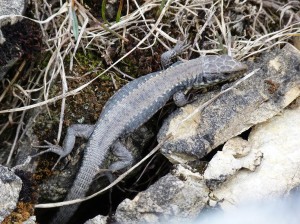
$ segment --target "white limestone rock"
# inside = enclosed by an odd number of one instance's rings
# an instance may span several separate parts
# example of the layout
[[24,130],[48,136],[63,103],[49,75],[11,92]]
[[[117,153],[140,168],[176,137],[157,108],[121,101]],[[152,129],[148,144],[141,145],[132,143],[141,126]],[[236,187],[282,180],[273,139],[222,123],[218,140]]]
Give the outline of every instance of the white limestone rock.
[[[216,158],[213,158],[209,166],[213,166],[217,175],[212,175],[213,171],[210,167],[204,176],[210,181],[214,178],[225,176],[231,176],[223,183],[218,185],[212,192],[213,198],[217,199],[221,208],[226,209],[249,200],[262,200],[282,196],[286,194],[296,187],[300,185],[300,102],[300,98],[290,109],[285,110],[280,114],[267,121],[255,126],[250,133],[247,144],[251,151],[245,157],[237,158],[233,158],[232,154],[224,152],[216,155]],[[241,169],[244,165],[247,157],[255,163],[256,169]],[[260,164],[255,162],[255,155],[263,154]],[[233,161],[231,169],[235,171],[230,173],[230,167],[229,160]],[[219,162],[219,168],[216,168],[215,160]],[[223,175],[221,170],[224,170]]]
[[247,169],[251,171],[254,171],[256,167],[260,165],[263,156],[262,152],[258,151],[251,150],[250,145],[247,141],[239,137],[236,137],[229,140],[224,146],[222,151],[218,151],[209,163],[204,173],[204,177],[208,186],[212,189],[216,188],[222,183],[229,179],[236,174],[239,170],[243,169]]
[[108,217],[106,216],[99,215],[95,217],[86,221],[85,224],[106,224],[107,222]]

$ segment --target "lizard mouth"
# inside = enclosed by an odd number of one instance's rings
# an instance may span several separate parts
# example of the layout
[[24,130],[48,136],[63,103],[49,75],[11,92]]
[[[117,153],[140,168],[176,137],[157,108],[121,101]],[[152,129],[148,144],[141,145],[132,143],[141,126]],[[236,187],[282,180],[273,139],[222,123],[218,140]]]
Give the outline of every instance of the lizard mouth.
[[243,72],[238,72],[234,74],[229,73],[217,74],[213,74],[215,75],[210,74],[210,76],[203,76],[202,81],[199,83],[195,83],[193,86],[194,89],[199,89],[206,88],[211,86],[228,82],[232,82],[235,81],[243,76],[244,76],[245,73]]
[[244,76],[246,73],[241,71],[239,72],[237,72],[233,75],[227,74],[227,77],[229,77],[225,80],[229,82],[235,81],[240,78]]

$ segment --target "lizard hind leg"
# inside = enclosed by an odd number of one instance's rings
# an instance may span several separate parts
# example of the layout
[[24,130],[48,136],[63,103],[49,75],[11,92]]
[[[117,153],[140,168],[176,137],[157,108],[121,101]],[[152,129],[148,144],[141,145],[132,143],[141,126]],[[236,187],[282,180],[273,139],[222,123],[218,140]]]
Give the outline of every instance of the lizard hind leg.
[[130,151],[119,141],[115,142],[112,148],[112,151],[114,155],[118,157],[119,160],[115,162],[110,165],[109,170],[114,173],[115,172],[122,169],[132,165],[133,161],[133,157]]
[[52,166],[52,170],[55,168],[60,160],[70,154],[74,147],[76,137],[81,137],[87,139],[88,139],[94,130],[95,126],[96,125],[78,124],[72,124],[67,130],[67,132],[63,142],[62,146],[52,144],[52,143],[45,141],[47,145],[45,146],[35,146],[35,148],[47,148],[46,150],[38,153],[32,156],[32,157],[36,157],[49,152],[52,152],[58,155],[59,155],[59,157],[57,161],[53,167]]
[[63,151],[64,151],[63,147],[59,146],[60,145],[55,145],[45,140],[46,146],[33,146],[36,148],[47,148],[47,150],[45,150],[36,154],[31,156],[32,158],[37,157],[46,153],[51,152],[55,153],[55,154],[59,155],[59,157],[56,162],[54,166],[52,168],[53,171],[61,159],[65,157]]
[[112,152],[119,160],[115,162],[114,162],[109,166],[108,171],[105,172],[106,177],[107,177],[110,182],[113,182],[115,178],[113,174],[114,173],[117,171],[121,170],[128,167],[132,165],[133,161],[133,157],[131,152],[119,141],[117,141],[113,144],[112,148]]

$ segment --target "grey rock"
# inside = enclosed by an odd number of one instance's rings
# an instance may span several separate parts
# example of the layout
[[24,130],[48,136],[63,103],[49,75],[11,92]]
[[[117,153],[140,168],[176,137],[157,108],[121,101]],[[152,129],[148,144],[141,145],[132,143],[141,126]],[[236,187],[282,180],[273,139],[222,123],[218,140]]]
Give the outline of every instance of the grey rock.
[[[1,45],[5,42],[5,38],[1,30],[1,27],[6,25],[13,24],[22,19],[13,15],[21,15],[24,13],[26,5],[26,0],[0,0],[0,47],[1,49]],[[0,65],[0,80],[1,80],[9,69],[18,59],[18,57],[14,58],[13,58],[8,61],[4,65]],[[7,17],[5,16],[10,15],[12,16]]]
[[93,218],[94,219],[89,219],[89,220],[84,223],[86,224],[106,224],[107,222],[108,217],[106,216],[99,215]]
[[25,9],[25,0],[0,0],[0,15],[22,15]]
[[[199,159],[218,146],[222,144],[231,138],[238,135],[249,128],[274,116],[278,113],[300,95],[300,77],[299,73],[300,55],[299,51],[291,45],[287,44],[282,50],[275,50],[267,54],[258,62],[250,65],[249,71],[253,71],[252,76],[217,97],[205,107],[200,109],[203,102],[213,98],[217,93],[209,93],[194,103],[179,109],[165,121],[158,136],[158,141],[161,142],[167,134],[172,133],[173,137],[164,143],[161,150],[164,155],[173,163],[182,163]],[[258,71],[254,70],[260,68]]]
[[206,181],[206,183],[210,189],[216,189],[221,184],[235,175],[239,170],[243,169],[247,169],[251,171],[255,171],[256,167],[260,165],[263,158],[263,153],[260,151],[251,150],[251,144],[247,141],[239,137],[234,137],[226,142],[222,150],[217,152],[216,154],[209,163],[204,173],[204,177]]
[[[13,24],[19,20],[20,18],[13,16],[16,15],[22,15],[25,10],[25,0],[0,0],[0,28],[6,24]],[[5,41],[5,37],[3,37],[1,30],[1,28],[0,30],[0,44],[1,44]],[[6,15],[12,15],[9,17],[5,17],[3,16],[8,16]]]
[[0,222],[1,222],[15,209],[19,196],[22,186],[22,180],[6,167],[0,165]]
[[139,193],[133,200],[125,199],[118,207],[115,216],[116,220],[122,224],[145,223],[162,223],[166,222],[177,223],[194,220],[207,203],[208,197],[208,189],[199,173],[194,173],[180,165],[179,164],[173,172],[163,177],[153,185],[149,187],[146,191]]

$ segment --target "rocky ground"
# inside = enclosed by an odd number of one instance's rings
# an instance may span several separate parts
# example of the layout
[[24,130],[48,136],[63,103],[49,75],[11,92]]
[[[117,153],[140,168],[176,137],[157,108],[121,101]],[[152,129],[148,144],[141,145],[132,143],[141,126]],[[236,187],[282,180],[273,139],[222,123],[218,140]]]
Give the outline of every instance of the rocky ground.
[[[299,170],[300,158],[299,144],[300,84],[299,3],[295,1],[185,1],[139,1],[125,2],[105,1],[101,2],[92,0],[81,2],[40,1],[0,0],[0,159],[1,163],[0,178],[1,200],[0,221],[4,223],[47,223],[56,210],[41,208],[44,203],[62,201],[70,187],[79,167],[84,151],[85,140],[78,140],[72,153],[51,170],[58,157],[50,153],[34,159],[29,158],[40,150],[34,146],[45,145],[44,140],[60,145],[69,125],[76,123],[95,123],[105,103],[117,89],[135,78],[161,69],[160,54],[174,46],[177,40],[184,39],[188,44],[186,51],[173,61],[186,60],[208,54],[229,54],[248,65],[248,69],[243,78],[233,83],[222,85],[209,89],[188,92],[193,102],[179,109],[170,101],[160,112],[138,130],[121,140],[131,150],[137,163],[152,150],[160,150],[127,176],[111,190],[83,203],[73,219],[73,223],[198,223],[244,223],[256,214],[267,219],[269,223],[280,223],[282,215],[291,219],[287,223],[297,223],[299,210],[297,206],[300,182]],[[100,174],[91,187],[89,195],[101,190],[110,183],[106,177]],[[102,169],[106,169],[117,158],[110,154]],[[216,211],[226,211],[226,217],[221,219],[218,215],[208,215]],[[242,206],[238,216],[231,212],[233,207]],[[263,223],[257,218],[255,223]],[[278,205],[283,213],[278,212]]]

